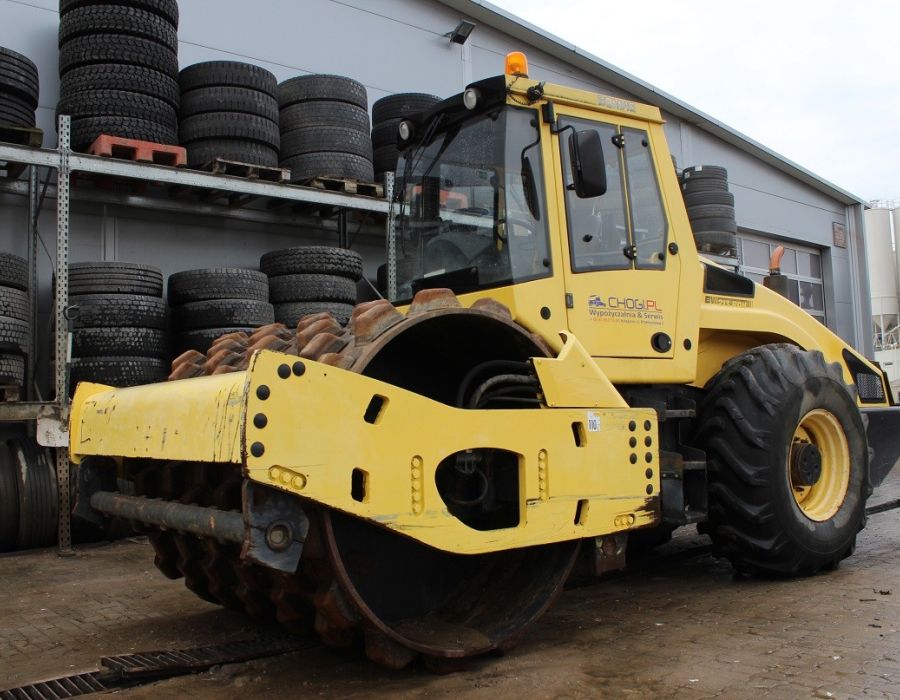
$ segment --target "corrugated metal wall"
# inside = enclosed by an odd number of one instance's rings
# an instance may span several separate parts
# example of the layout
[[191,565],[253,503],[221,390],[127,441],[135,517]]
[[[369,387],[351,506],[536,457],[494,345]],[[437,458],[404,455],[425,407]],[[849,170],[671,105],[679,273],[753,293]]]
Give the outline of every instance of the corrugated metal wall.
[[[367,85],[370,103],[391,92],[420,91],[446,96],[460,90],[467,82],[501,72],[506,51],[526,49],[534,78],[626,96],[588,74],[486,26],[479,26],[465,46],[451,44],[443,37],[461,17],[446,5],[427,0],[256,0],[181,0],[180,65],[215,59],[246,60],[264,66],[282,79],[312,71],[352,76]],[[728,166],[739,226],[748,231],[822,247],[829,325],[849,341],[865,349],[869,340],[868,285],[864,270],[864,250],[852,250],[862,241],[846,206],[702,130],[668,115],[666,130],[679,165],[718,164]],[[72,222],[72,260],[104,259],[141,260],[160,266],[166,273],[193,267],[219,265],[255,265],[261,252],[280,246],[324,241],[321,236],[292,225],[258,224],[222,219],[81,203],[75,206]],[[54,145],[53,118],[58,89],[56,36],[58,19],[56,0],[0,0],[0,44],[25,53],[39,65],[41,80],[39,124],[48,131],[48,145]],[[7,250],[24,254],[24,212],[20,198],[0,197],[0,245]],[[357,245],[366,256],[369,275],[383,259],[382,241],[377,236],[360,239]],[[832,247],[832,222],[843,224],[850,233],[850,249]],[[52,255],[53,211],[42,214],[41,230]],[[50,264],[43,255],[41,270],[46,307],[48,300]]]

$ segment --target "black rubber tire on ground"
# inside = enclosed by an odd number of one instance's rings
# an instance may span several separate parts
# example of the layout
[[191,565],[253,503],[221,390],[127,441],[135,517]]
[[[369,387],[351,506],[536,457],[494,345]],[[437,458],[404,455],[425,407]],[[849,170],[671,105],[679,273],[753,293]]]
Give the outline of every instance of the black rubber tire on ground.
[[698,191],[696,192],[684,192],[684,198],[685,206],[689,208],[695,206],[714,205],[721,205],[734,207],[734,195],[727,191]]
[[275,318],[277,322],[282,323],[291,328],[296,326],[299,320],[305,316],[325,312],[331,313],[341,325],[346,325],[349,321],[354,305],[335,302],[320,302],[308,301],[306,302],[290,302],[275,305]]
[[407,117],[418,113],[431,107],[441,101],[441,97],[423,93],[399,93],[381,98],[373,103],[372,110],[372,121],[376,125],[388,120]]
[[[730,360],[708,384],[698,421],[698,443],[708,453],[710,485],[709,530],[716,554],[727,557],[740,572],[806,576],[834,566],[853,552],[857,533],[865,524],[865,501],[869,494],[867,445],[863,420],[838,364],[829,365],[819,351],[804,351],[792,345],[774,344],[752,349]],[[832,515],[815,520],[805,515],[793,493],[788,465],[797,427],[815,410],[824,411],[836,420],[835,434],[839,432],[846,441],[849,463],[846,490]]]
[[227,160],[274,168],[279,167],[279,154],[277,150],[257,142],[234,139],[207,139],[186,144],[188,167],[199,168],[219,158]]
[[7,354],[18,354],[27,355],[30,351],[32,334],[30,321],[4,316],[0,316],[0,353]]
[[6,442],[2,441],[0,445],[0,553],[13,551],[18,547],[19,504],[17,470]]
[[[702,205],[693,205],[687,206],[687,211],[689,219],[693,220],[707,218],[718,218],[735,219],[735,210],[733,205],[715,204],[704,204]],[[728,193],[719,193],[723,195]]]
[[5,316],[31,322],[31,307],[28,293],[22,290],[9,287],[0,287],[0,316]]
[[324,100],[352,104],[368,111],[368,99],[365,87],[359,82],[349,77],[326,74],[311,74],[288,79],[278,85],[277,95],[280,107],[284,108],[297,103],[308,101]]
[[377,149],[383,147],[393,147],[396,151],[398,138],[398,129],[401,119],[390,119],[375,125],[371,133],[373,148]]
[[106,262],[90,262],[72,263],[69,267],[69,292],[72,296],[86,294],[118,294],[141,295],[156,297],[162,297],[162,271],[155,267],[136,263],[110,261]]
[[254,115],[262,117],[274,122],[279,122],[279,112],[277,100],[269,94],[252,89],[230,86],[215,86],[194,89],[184,93],[181,100],[180,115],[182,119],[199,114],[214,112],[234,112]]
[[291,182],[307,182],[319,177],[344,178],[362,182],[374,182],[374,171],[372,160],[358,155],[335,152],[317,152],[281,159],[280,167],[291,168]]
[[274,322],[274,309],[268,302],[245,299],[218,299],[186,303],[172,308],[173,327],[181,331],[211,328],[234,327],[257,327],[269,324]]
[[173,273],[168,279],[168,301],[171,306],[192,302],[222,299],[242,299],[268,302],[268,280],[265,274],[258,271],[240,268],[208,268]]
[[0,285],[10,287],[21,290],[27,290],[29,281],[28,266],[27,259],[10,253],[0,252]]
[[737,234],[737,224],[733,218],[702,218],[698,219],[690,219],[692,229],[695,234],[707,232],[720,232],[733,234]]
[[98,328],[81,328],[73,331],[72,340],[72,355],[77,358],[120,356],[139,356],[166,359],[169,355],[169,351],[166,333],[161,329],[130,327],[102,327]]
[[395,145],[389,145],[376,148],[373,154],[373,165],[376,173],[392,172],[396,170],[397,163],[400,153],[398,149]]
[[711,253],[732,256],[736,254],[736,238],[735,234],[727,232],[708,231],[694,233],[695,244],[700,253]]
[[79,67],[67,71],[60,83],[60,102],[87,91],[110,90],[120,90],[155,97],[178,109],[180,101],[180,90],[177,80],[171,76],[148,67],[111,63]]
[[19,507],[18,549],[27,549],[50,546],[56,541],[58,522],[58,503],[56,473],[53,460],[49,456],[47,450],[37,445],[33,438],[14,438],[7,441],[12,460],[16,466]]
[[298,129],[316,126],[330,126],[351,128],[368,133],[370,129],[370,122],[368,113],[364,108],[349,103],[325,100],[323,101],[307,101],[294,104],[281,108],[279,120],[282,138],[289,132]]
[[116,387],[122,387],[166,381],[169,371],[169,363],[162,359],[150,357],[120,356],[110,356],[93,358],[75,358],[71,364],[71,389],[73,393],[79,381],[90,381],[110,385]]
[[357,295],[356,282],[347,277],[329,274],[294,274],[269,277],[270,301],[274,304],[301,301],[331,301],[355,304]]
[[71,137],[73,150],[85,150],[101,135],[109,135],[161,144],[176,145],[178,141],[175,123],[169,124],[163,124],[141,118],[112,116],[100,116],[73,120],[71,126]]
[[23,386],[25,381],[25,359],[22,355],[0,354],[0,384],[7,385]]
[[177,28],[170,22],[154,13],[131,7],[112,5],[98,5],[81,7],[71,10],[60,17],[59,32],[59,46],[70,40],[82,36],[100,33],[109,33],[131,35],[154,41],[177,52]]
[[214,328],[198,329],[182,332],[175,335],[174,340],[174,353],[178,355],[188,350],[196,350],[202,353],[206,353],[214,341],[224,335],[238,332],[242,332],[248,335],[252,334],[254,327],[223,327],[221,328]]
[[280,147],[280,134],[277,122],[258,116],[236,112],[220,112],[200,114],[182,119],[179,125],[179,135],[182,143],[186,144],[206,139],[234,139],[245,140],[261,143],[275,149]]
[[177,28],[179,21],[179,12],[177,0],[59,0],[59,12],[61,16],[65,15],[69,12],[80,7],[115,4],[121,6],[127,6],[154,13],[167,21]]
[[352,154],[363,157],[368,161],[372,161],[372,144],[370,134],[357,129],[345,127],[337,127],[317,126],[294,130],[282,135],[280,152],[283,160],[308,153],[327,152],[336,152]]
[[217,86],[228,86],[250,88],[273,96],[277,96],[277,80],[273,74],[262,67],[247,63],[230,61],[211,61],[190,65],[180,71],[179,76],[179,81],[183,93],[200,88],[207,88]]
[[728,176],[727,169],[721,166],[702,165],[700,166],[693,166],[685,168],[682,172],[682,176],[685,182],[697,179],[707,179],[709,178],[727,181]]
[[34,63],[24,55],[6,48],[0,47],[0,92],[10,93],[20,98],[33,108],[37,108],[39,89],[38,71]]
[[360,254],[354,251],[328,246],[303,246],[272,251],[264,254],[260,260],[260,269],[270,277],[297,274],[328,274],[342,276],[357,281],[362,275],[363,266]]
[[166,304],[161,298],[150,296],[126,294],[82,294],[71,298],[71,305],[78,307],[73,323],[75,328],[114,328],[122,326],[156,329],[166,329]]
[[35,122],[35,110],[19,99],[6,94],[0,94],[0,124],[18,127],[24,127],[29,128],[34,126]]
[[178,73],[178,59],[176,51],[151,40],[138,37],[116,34],[93,34],[67,41],[60,47],[59,60],[59,71],[63,81],[69,72],[78,68],[97,64],[106,66],[110,64],[131,65],[148,68],[174,78]]
[[57,107],[57,114],[69,114],[74,120],[93,117],[101,118],[110,117],[130,117],[150,121],[167,127],[173,131],[177,128],[178,116],[174,107],[166,101],[140,93],[121,90],[86,90],[60,100]]

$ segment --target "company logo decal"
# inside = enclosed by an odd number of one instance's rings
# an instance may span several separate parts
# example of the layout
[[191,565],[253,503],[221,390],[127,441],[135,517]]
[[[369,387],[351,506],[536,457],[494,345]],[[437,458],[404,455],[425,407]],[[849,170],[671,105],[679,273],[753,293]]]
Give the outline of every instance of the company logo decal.
[[662,325],[664,321],[664,311],[656,299],[612,295],[606,296],[594,294],[589,297],[587,302],[589,317],[596,321],[610,321],[620,323],[629,323],[653,325]]

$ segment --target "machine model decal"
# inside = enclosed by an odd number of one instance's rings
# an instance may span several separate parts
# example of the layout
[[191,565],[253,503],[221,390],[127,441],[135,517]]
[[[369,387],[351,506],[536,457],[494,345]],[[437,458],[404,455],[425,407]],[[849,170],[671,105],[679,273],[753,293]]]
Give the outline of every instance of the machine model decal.
[[704,303],[714,305],[738,308],[752,308],[753,304],[753,299],[742,299],[708,294],[704,296]]
[[635,113],[636,111],[636,103],[624,99],[611,97],[603,95],[599,95],[597,101],[598,105],[603,107]]
[[620,297],[615,295],[603,296],[595,294],[588,297],[588,308],[590,319],[597,321],[612,321],[620,323],[627,323],[653,325],[664,325],[664,314],[657,301],[653,299],[630,297]]

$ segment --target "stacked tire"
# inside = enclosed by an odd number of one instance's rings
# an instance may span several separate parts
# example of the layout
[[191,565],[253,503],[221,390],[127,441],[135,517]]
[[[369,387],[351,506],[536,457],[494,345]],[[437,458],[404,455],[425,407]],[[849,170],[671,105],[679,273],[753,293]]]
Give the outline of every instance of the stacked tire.
[[374,178],[372,159],[372,144],[369,132],[368,101],[365,87],[357,81],[343,76],[310,74],[285,80],[278,87],[278,100],[280,111],[281,143],[281,167],[290,168],[292,181],[303,183],[319,177],[344,178],[362,182],[372,182]]
[[303,316],[325,312],[331,313],[343,326],[348,323],[356,298],[356,282],[362,277],[362,257],[354,251],[324,246],[308,246],[277,250],[264,254],[260,261],[260,268],[268,277],[271,302],[274,306],[275,320],[294,328]]
[[38,71],[34,63],[25,56],[10,49],[0,47],[0,125],[19,127],[33,127],[35,123],[35,111],[38,105],[39,87]]
[[177,43],[178,7],[177,0],[60,0],[59,47],[60,97],[57,112],[72,116],[71,135],[74,150],[87,150],[97,137],[103,134],[163,144],[177,144],[177,112],[179,104]]
[[33,438],[14,438],[0,441],[0,553],[19,550],[50,546],[55,543],[57,534],[58,510],[57,484],[54,466],[46,450],[40,447]]
[[262,272],[239,268],[211,268],[179,272],[171,275],[168,281],[168,298],[172,313],[173,325],[175,332],[175,356],[192,349],[205,353],[216,339],[224,335],[239,332],[250,333],[257,328],[274,322],[274,310],[268,300],[269,294],[268,278]]
[[686,168],[682,174],[682,189],[688,216],[690,221],[698,251],[731,257],[736,256],[736,241],[737,225],[735,217],[734,196],[729,192],[726,168],[718,166],[697,166]]
[[69,271],[70,306],[75,306],[70,384],[72,392],[80,381],[89,381],[123,387],[162,381],[167,378],[169,347],[166,325],[166,308],[162,296],[162,272],[155,267],[121,262],[73,263]]
[[182,70],[179,77],[181,92],[181,108],[179,126],[180,143],[186,147],[189,167],[201,167],[217,158],[268,167],[278,167],[280,138],[278,122],[277,81],[274,75],[261,67],[245,63],[226,61],[213,61],[192,65]]
[[32,318],[30,300],[28,292],[28,267],[26,259],[7,253],[0,253],[0,386],[23,387],[24,383],[26,362],[31,348],[32,334],[31,322]]
[[374,150],[373,160],[376,180],[382,180],[384,172],[393,172],[396,168],[399,152],[397,146],[398,125],[402,120],[430,108],[442,99],[436,96],[420,93],[400,93],[379,99],[373,104],[372,117],[373,124],[372,143]]

